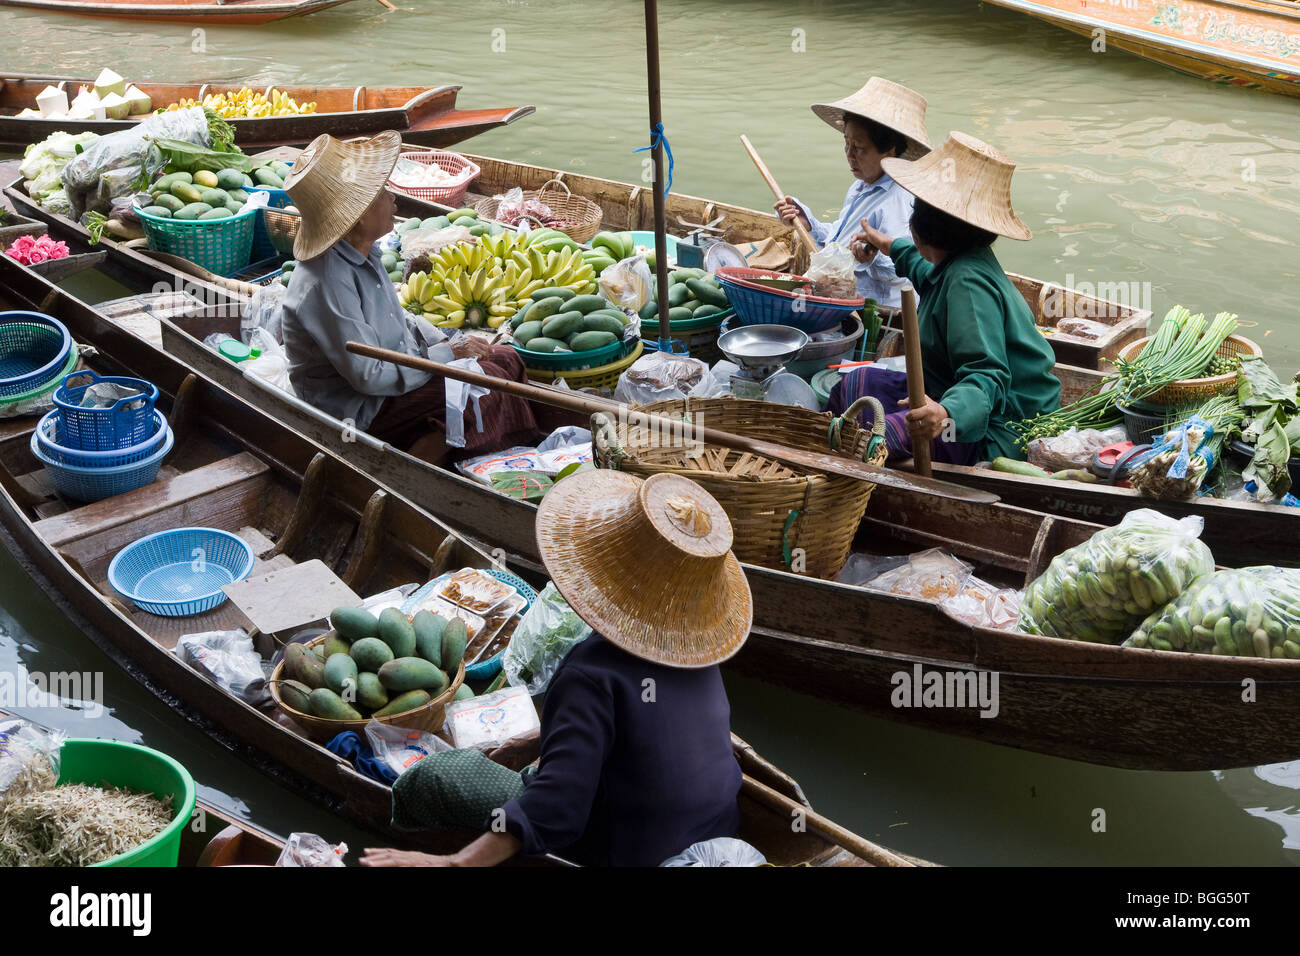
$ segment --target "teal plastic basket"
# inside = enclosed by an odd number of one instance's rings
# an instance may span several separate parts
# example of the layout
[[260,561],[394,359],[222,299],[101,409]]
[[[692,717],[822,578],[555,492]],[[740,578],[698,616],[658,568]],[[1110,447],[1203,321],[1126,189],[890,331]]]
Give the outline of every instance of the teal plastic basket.
[[137,208],[135,212],[141,221],[150,249],[175,255],[185,258],[218,275],[229,277],[246,267],[251,261],[257,210],[246,205],[242,211],[230,217],[210,220],[180,220],[155,216]]

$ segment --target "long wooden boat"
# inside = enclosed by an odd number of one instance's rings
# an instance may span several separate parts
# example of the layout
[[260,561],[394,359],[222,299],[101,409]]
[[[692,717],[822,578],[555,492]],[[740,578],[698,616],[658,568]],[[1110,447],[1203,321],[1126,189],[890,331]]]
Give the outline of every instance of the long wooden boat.
[[223,25],[256,25],[317,12],[345,3],[350,0],[74,0],[0,0],[0,5],[45,12],[104,18],[195,24],[204,26]]
[[[239,534],[256,552],[254,575],[319,560],[359,594],[379,593],[404,583],[426,581],[448,567],[489,565],[488,553],[351,465],[101,316],[92,308],[25,269],[23,275],[38,284],[0,288],[3,308],[37,308],[61,318],[77,340],[96,349],[92,366],[105,374],[128,374],[155,382],[176,438],[176,446],[153,485],[80,507],[55,495],[29,446],[35,418],[0,421],[0,537],[46,593],[117,663],[206,732],[283,783],[393,842],[447,852],[464,845],[475,834],[459,830],[395,831],[390,827],[391,791],[311,739],[282,713],[257,709],[199,674],[171,652],[181,634],[243,626],[254,635],[260,654],[275,650],[230,600],[201,615],[178,619],[154,616],[123,603],[106,581],[108,562],[126,543],[158,530],[191,525],[217,527]],[[742,835],[776,864],[905,865],[909,862],[815,813],[794,781],[736,737],[734,750],[746,775],[742,791]],[[807,818],[807,830],[793,832],[789,821],[796,812]]]
[[[238,145],[247,150],[308,143],[323,132],[345,137],[397,129],[409,143],[444,149],[484,132],[510,124],[536,111],[532,105],[474,109],[457,108],[460,85],[431,87],[382,87],[278,86],[268,87],[284,92],[300,103],[316,102],[316,112],[296,115],[232,119]],[[0,145],[22,147],[42,140],[55,131],[109,133],[131,128],[142,119],[76,121],[17,116],[22,110],[35,107],[37,95],[48,86],[66,90],[70,101],[80,86],[93,86],[93,81],[61,76],[0,76]],[[204,95],[238,91],[243,84],[179,84],[139,83],[157,109],[188,99],[201,101]]]
[[1025,14],[1090,38],[1091,43],[1104,36],[1105,44],[1173,69],[1214,82],[1300,97],[1300,8],[1294,0],[1060,0],[990,0],[994,5]]
[[[746,564],[755,603],[753,636],[731,667],[772,682],[890,718],[1020,748],[1105,764],[1140,769],[1211,769],[1282,761],[1300,755],[1300,742],[1277,730],[1300,718],[1300,662],[1193,655],[1095,645],[974,627],[951,617],[935,603]],[[515,567],[538,569],[533,505],[500,495],[453,471],[419,460],[325,415],[219,358],[198,340],[210,330],[234,328],[238,314],[215,309],[180,320],[190,331],[159,315],[165,345],[177,358],[311,440],[347,457],[348,464],[454,525],[473,527],[481,540],[504,550]],[[896,556],[938,546],[971,563],[983,580],[1019,588],[1043,571],[1053,555],[1087,539],[1099,525],[1004,505],[963,503],[877,486],[854,550]],[[983,718],[972,708],[898,707],[892,700],[898,676],[914,670],[997,674],[1000,698],[996,720]],[[0,264],[0,284],[29,303],[64,300],[28,269]],[[1241,706],[1241,681],[1249,677],[1261,686],[1257,703]],[[99,314],[86,322],[111,324]]]

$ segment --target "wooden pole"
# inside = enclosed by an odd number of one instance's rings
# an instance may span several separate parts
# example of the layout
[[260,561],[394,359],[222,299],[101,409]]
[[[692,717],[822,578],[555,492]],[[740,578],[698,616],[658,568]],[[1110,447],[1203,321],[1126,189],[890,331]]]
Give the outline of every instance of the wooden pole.
[[[924,406],[926,396],[920,344],[915,291],[910,286],[902,291],[902,318],[910,408],[918,409]],[[931,475],[930,444],[913,442],[914,471],[927,478]]]
[[[741,141],[762,177],[778,201],[783,201],[786,196],[765,164],[746,136],[741,134]],[[818,248],[811,235],[797,216],[792,226],[811,254],[817,252]]]
[[632,424],[653,428],[665,436],[688,436],[693,440],[741,450],[796,466],[936,496],[983,504],[997,502],[997,496],[941,480],[898,472],[834,454],[805,451],[762,440],[705,427],[697,423],[685,425],[680,421],[646,413],[615,401],[569,390],[561,390],[494,377],[444,365],[421,357],[349,341],[345,347],[352,353],[425,371],[584,414],[606,413]]
[[[657,295],[660,351],[671,352],[671,332],[666,231],[666,203],[663,136],[659,135],[655,139],[652,151],[654,174],[654,203]],[[649,108],[650,130],[662,130],[661,88],[657,0],[645,0]]]

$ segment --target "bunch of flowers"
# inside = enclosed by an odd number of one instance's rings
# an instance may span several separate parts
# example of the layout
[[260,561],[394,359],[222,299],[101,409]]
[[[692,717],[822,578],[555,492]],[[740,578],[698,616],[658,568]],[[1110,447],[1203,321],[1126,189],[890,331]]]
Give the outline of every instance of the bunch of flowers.
[[69,256],[69,249],[65,242],[53,240],[47,234],[36,237],[25,235],[17,238],[5,252],[11,258],[26,266],[50,260]]

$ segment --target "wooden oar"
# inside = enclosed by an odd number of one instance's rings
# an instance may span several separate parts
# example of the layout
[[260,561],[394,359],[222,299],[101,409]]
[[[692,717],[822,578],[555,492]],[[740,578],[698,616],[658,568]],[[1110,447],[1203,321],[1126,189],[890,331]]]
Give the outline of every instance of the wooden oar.
[[[692,437],[700,441],[749,452],[796,466],[940,497],[981,504],[997,502],[997,496],[936,479],[905,474],[832,454],[802,451],[774,443],[721,431],[692,423],[689,427]],[[345,346],[352,353],[425,371],[587,415],[598,413],[612,414],[631,424],[655,428],[668,435],[680,434],[684,427],[683,422],[643,412],[613,400],[508,380],[451,367],[416,356],[350,341]]]
[[[920,344],[915,291],[909,287],[901,292],[903,333],[906,359],[906,369],[910,409],[918,409],[924,407],[926,396]],[[930,446],[928,442],[918,443],[913,441],[914,471],[922,476],[929,477],[931,473],[931,463]]]
[[140,247],[138,252],[168,265],[177,270],[215,286],[235,292],[242,296],[251,298],[258,290],[259,286],[215,274],[194,262],[176,255]]
[[[741,135],[741,141],[758,170],[778,201],[784,201],[786,194],[779,186],[775,179],[753,146],[745,135]],[[797,215],[792,223],[797,233],[808,249],[810,253],[818,252],[818,247],[808,231],[803,225]]]

